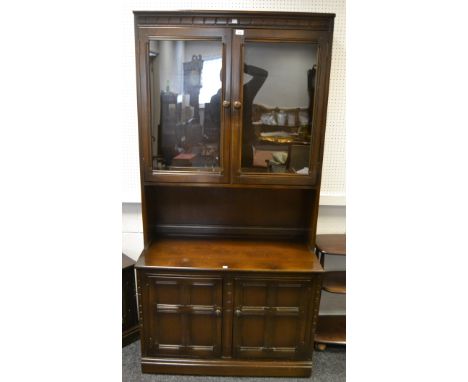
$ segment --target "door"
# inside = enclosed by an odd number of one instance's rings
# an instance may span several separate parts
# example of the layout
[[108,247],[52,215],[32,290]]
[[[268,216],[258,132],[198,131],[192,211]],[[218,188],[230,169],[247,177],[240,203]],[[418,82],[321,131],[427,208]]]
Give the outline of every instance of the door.
[[139,113],[140,139],[140,152],[145,181],[150,182],[179,183],[227,183],[229,179],[230,115],[230,81],[226,81],[231,75],[231,35],[227,29],[217,28],[159,27],[157,28],[140,28],[138,36],[137,47]]
[[320,142],[325,128],[326,106],[321,100],[325,99],[328,86],[327,73],[329,69],[329,32],[325,31],[316,32],[300,30],[233,29],[232,97],[233,111],[232,148],[232,181],[236,183],[253,184],[315,185],[319,179],[319,172],[322,155]]
[[309,359],[311,354],[309,305],[311,300],[311,280],[273,279],[258,279],[244,277],[235,279],[233,333],[234,355],[236,358],[255,359]]
[[221,351],[221,331],[222,283],[220,278],[212,278],[192,276],[166,276],[149,274],[143,277],[142,289],[143,325],[143,336],[145,343],[142,345],[144,356],[181,356],[207,358],[219,356]]

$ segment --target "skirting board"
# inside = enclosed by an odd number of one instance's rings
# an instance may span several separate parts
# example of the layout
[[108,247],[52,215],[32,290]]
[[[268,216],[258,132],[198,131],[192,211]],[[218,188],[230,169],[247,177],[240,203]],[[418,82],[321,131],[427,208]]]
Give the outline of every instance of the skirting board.
[[226,376],[259,376],[264,377],[268,376],[275,377],[310,377],[312,370],[312,361],[247,361],[227,359],[215,360],[187,359],[151,358],[141,358],[142,373],[184,374],[197,375]]

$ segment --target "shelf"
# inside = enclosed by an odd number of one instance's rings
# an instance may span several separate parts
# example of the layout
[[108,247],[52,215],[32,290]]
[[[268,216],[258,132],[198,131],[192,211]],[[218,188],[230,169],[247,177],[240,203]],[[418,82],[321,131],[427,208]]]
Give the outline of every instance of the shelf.
[[319,316],[317,328],[315,338],[315,343],[329,344],[333,344],[346,345],[346,315],[325,315],[323,316]]
[[328,292],[335,293],[346,294],[346,271],[332,271],[330,272],[326,272],[324,276],[323,284],[322,289]]
[[166,268],[193,270],[259,271],[268,272],[303,272],[307,273],[324,272],[314,253],[310,251],[305,243],[281,241],[261,241],[214,239],[197,239],[163,238],[155,241],[147,248],[143,252],[136,265],[137,268],[147,267],[154,268]]
[[316,246],[318,251],[324,254],[333,255],[339,255],[346,256],[346,234],[325,234],[323,235],[317,235],[316,240]]

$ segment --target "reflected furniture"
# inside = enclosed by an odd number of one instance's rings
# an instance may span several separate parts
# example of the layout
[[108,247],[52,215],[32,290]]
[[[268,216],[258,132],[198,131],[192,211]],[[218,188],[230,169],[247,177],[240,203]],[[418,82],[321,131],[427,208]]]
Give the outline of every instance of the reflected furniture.
[[[141,338],[141,364],[143,372],[206,375],[310,377],[322,281],[323,269],[314,252],[322,167],[334,14],[219,11],[136,11],[135,19],[138,110],[144,249],[136,264]],[[292,137],[288,142],[279,139],[282,135]],[[256,150],[259,165],[252,163]]]
[[[315,345],[318,350],[324,350],[327,345],[346,345],[346,315],[319,315],[317,330],[315,338]],[[322,235],[317,235],[316,242],[316,251],[321,263],[322,267],[326,270],[325,261],[325,256],[346,256],[346,234],[324,234]],[[346,294],[346,271],[326,271],[324,277],[323,282],[322,290],[331,293]]]

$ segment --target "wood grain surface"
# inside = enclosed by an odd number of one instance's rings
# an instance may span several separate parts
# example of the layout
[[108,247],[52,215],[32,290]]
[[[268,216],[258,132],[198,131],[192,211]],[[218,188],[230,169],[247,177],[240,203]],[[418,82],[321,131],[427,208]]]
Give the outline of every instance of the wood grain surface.
[[145,250],[135,266],[140,267],[171,268],[182,269],[213,270],[283,272],[322,272],[323,270],[315,255],[308,249],[305,243],[266,241],[233,240],[219,239],[174,239],[157,239]]

